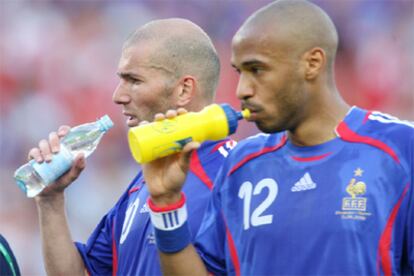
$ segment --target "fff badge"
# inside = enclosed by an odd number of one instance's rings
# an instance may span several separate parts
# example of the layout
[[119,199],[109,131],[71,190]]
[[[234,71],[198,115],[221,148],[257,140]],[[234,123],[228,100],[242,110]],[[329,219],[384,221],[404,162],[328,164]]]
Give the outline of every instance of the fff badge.
[[346,187],[346,191],[349,196],[343,197],[342,202],[341,211],[336,211],[335,215],[340,215],[342,219],[360,220],[364,221],[372,213],[367,212],[367,198],[364,196],[366,192],[367,186],[363,179],[363,172],[364,172],[361,168],[357,168],[354,172],[354,177],[350,179],[349,183]]

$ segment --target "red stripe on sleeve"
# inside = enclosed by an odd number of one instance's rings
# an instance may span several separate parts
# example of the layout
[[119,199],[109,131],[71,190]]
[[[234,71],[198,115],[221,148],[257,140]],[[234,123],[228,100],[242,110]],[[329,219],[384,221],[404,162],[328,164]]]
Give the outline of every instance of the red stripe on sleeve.
[[132,188],[128,191],[128,195],[130,195],[134,192],[139,190],[141,187],[140,186],[136,186]]
[[240,270],[240,263],[237,254],[237,252],[235,244],[230,232],[227,227],[226,232],[226,234],[228,241],[230,253],[234,268],[235,268],[235,274],[236,276],[240,276],[241,275]]
[[223,220],[226,228],[226,236],[227,238],[230,255],[233,265],[235,269],[235,274],[236,276],[240,276],[241,275],[240,268],[240,262],[237,254],[237,250],[235,244],[235,243],[227,225],[227,223],[224,217],[224,214],[222,213]]
[[198,153],[197,151],[193,151],[190,162],[190,171],[196,175],[211,191],[213,187],[213,183],[212,181],[207,174],[204,169],[199,158]]
[[248,155],[234,166],[233,167],[228,174],[228,176],[232,174],[233,173],[242,166],[249,161],[263,154],[270,152],[275,151],[282,147],[286,142],[287,141],[287,137],[285,134],[281,139],[279,143],[277,145],[270,147],[266,147],[259,151]]
[[391,156],[397,163],[400,163],[399,159],[397,155],[391,147],[381,141],[367,136],[363,136],[358,134],[353,131],[347,126],[345,122],[341,122],[338,126],[336,130],[337,134],[341,137],[340,138],[346,141],[351,142],[364,143],[375,147],[385,152]]
[[[393,226],[399,210],[403,200],[408,191],[409,187],[409,182],[404,189],[404,190],[396,205],[394,207],[387,222],[384,230],[381,236],[379,243],[379,255],[380,259],[379,262],[381,263],[382,269],[385,275],[392,275],[392,266],[390,252],[392,236]],[[380,273],[379,269],[377,273]]]
[[115,237],[115,220],[113,220],[112,231],[112,275],[115,276],[116,276],[118,268],[118,264],[117,251]]
[[372,111],[368,111],[365,115],[365,116],[363,120],[363,124],[365,124],[369,119],[369,117],[372,113]]

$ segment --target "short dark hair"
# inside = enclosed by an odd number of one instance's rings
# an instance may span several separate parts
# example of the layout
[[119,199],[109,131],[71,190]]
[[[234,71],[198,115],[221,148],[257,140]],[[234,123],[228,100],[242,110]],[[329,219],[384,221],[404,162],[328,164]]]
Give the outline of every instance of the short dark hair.
[[197,78],[200,85],[201,92],[206,99],[213,100],[218,83],[220,71],[220,63],[218,55],[214,46],[211,40],[205,32],[198,26],[190,21],[183,19],[174,18],[168,19],[152,21],[143,26],[130,35],[124,44],[124,49],[145,41],[155,42],[151,58],[155,62],[168,68],[172,76],[176,79],[187,74],[192,75]]

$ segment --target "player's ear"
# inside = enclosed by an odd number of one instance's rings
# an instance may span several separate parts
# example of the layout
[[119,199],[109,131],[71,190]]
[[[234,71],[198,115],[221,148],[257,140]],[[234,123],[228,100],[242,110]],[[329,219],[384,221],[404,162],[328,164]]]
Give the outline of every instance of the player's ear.
[[306,80],[313,80],[317,78],[326,66],[326,55],[325,51],[321,48],[317,47],[315,47],[305,53],[303,57],[304,65],[305,66],[304,71],[304,76]]
[[193,76],[189,75],[186,75],[181,78],[178,85],[176,89],[177,89],[176,93],[177,105],[178,107],[182,107],[188,105],[188,104],[195,95],[196,85],[196,80]]

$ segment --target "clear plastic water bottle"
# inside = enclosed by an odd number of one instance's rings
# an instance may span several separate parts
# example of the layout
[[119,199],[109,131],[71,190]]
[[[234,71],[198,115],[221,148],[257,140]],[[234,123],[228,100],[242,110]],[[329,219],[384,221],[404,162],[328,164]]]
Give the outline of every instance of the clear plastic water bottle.
[[66,136],[61,139],[59,153],[53,155],[51,162],[46,162],[38,163],[34,160],[32,160],[22,166],[15,171],[14,177],[19,188],[29,197],[33,197],[40,193],[45,188],[70,169],[75,157],[80,153],[83,153],[86,159],[95,149],[103,136],[113,125],[113,123],[107,114],[97,121],[80,125],[73,128],[70,131]]

